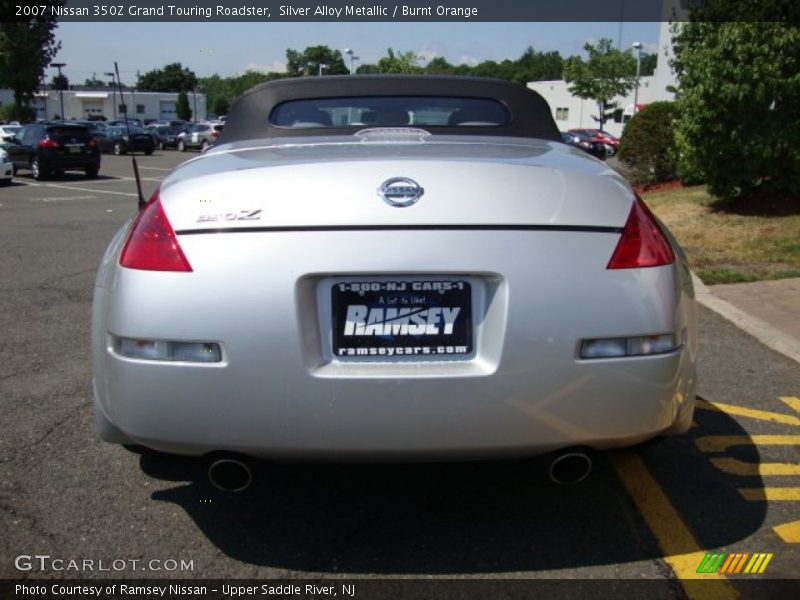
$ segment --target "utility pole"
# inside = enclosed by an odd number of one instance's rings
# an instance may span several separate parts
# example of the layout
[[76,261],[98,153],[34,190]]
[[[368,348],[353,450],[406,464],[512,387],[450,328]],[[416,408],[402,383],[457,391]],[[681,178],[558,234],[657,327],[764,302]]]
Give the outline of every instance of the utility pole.
[[104,75],[111,77],[112,81],[112,87],[113,117],[115,121],[117,118],[117,114],[116,91],[116,83],[115,76],[114,72],[105,72]]
[[62,120],[65,119],[63,97],[63,85],[61,85],[62,78],[62,74],[61,69],[66,66],[66,63],[51,63],[50,66],[58,69],[59,84],[59,88],[60,108],[61,112],[60,116]]

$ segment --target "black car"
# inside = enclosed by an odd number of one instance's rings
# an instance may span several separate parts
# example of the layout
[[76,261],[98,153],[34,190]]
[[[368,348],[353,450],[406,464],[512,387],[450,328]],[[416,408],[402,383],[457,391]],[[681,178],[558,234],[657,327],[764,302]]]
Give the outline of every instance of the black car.
[[6,147],[15,174],[20,169],[29,169],[36,180],[42,180],[53,174],[61,175],[68,170],[83,170],[87,176],[92,178],[97,176],[100,168],[101,156],[97,142],[89,128],[83,125],[70,124],[37,123],[23,126],[10,141]]
[[131,152],[143,152],[147,155],[151,155],[155,148],[155,141],[152,135],[142,129],[134,127],[123,127],[109,126],[104,131],[96,130],[95,132],[100,148],[104,152],[112,152],[117,155],[125,154]]
[[166,148],[177,148],[178,144],[178,136],[182,131],[181,129],[164,125],[150,125],[145,128],[154,138],[157,146],[160,151]]
[[584,134],[572,132],[561,132],[562,139],[566,144],[574,146],[584,151],[601,160],[606,160],[608,153],[606,146],[602,142],[594,140]]

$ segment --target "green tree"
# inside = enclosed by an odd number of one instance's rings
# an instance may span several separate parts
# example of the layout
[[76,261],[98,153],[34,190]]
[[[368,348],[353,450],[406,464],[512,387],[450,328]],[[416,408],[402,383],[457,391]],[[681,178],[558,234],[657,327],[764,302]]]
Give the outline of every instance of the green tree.
[[[44,70],[51,62],[60,48],[60,43],[55,41],[54,31],[57,24],[55,17],[45,16],[33,18],[0,21],[0,87],[10,88],[14,94],[14,104],[10,112],[10,119],[29,120],[35,113],[31,106]],[[45,1],[36,3],[52,7],[62,5],[61,1]],[[51,15],[52,11],[48,10],[45,15]]]
[[512,61],[513,67],[513,72],[510,79],[519,83],[524,84],[531,81],[540,81],[561,79],[564,68],[564,61],[558,51],[542,52],[537,51],[529,46],[521,56],[516,61]]
[[230,106],[230,101],[224,97],[220,97],[215,100],[212,105],[214,114],[219,115],[217,116],[225,115],[228,113]]
[[[249,70],[243,74],[231,77],[223,78],[216,74],[199,80],[200,84],[207,94],[207,106],[213,107],[215,114],[226,114],[236,98],[249,89],[259,84],[272,80],[286,77],[286,73],[279,73],[271,72],[267,73]],[[229,106],[225,111],[220,111],[219,106]]]
[[191,120],[192,116],[192,112],[190,107],[187,93],[182,89],[178,94],[177,102],[176,107],[176,112],[177,118],[183,120],[187,121]]
[[[744,22],[709,20],[706,14],[693,13],[691,22],[674,28],[675,69],[679,85],[676,99],[680,115],[676,127],[676,141],[680,152],[679,171],[682,177],[699,176],[708,183],[712,193],[724,199],[800,194],[800,148],[797,143],[797,133],[800,129],[800,30],[795,22]],[[724,18],[720,3],[712,6],[711,16]],[[735,1],[729,3],[733,16],[742,7]]]
[[616,106],[613,101],[614,97],[626,95],[636,86],[636,61],[629,51],[623,52],[615,48],[611,39],[603,38],[595,45],[587,42],[584,47],[589,57],[586,61],[574,55],[564,62],[564,79],[570,84],[569,91],[580,98],[595,100],[599,115],[592,117],[598,122],[600,130],[613,113],[612,109]]
[[359,65],[356,69],[356,74],[379,74],[380,70],[377,64],[371,64],[367,63],[369,64],[365,64]]
[[187,92],[193,90],[196,86],[198,81],[195,73],[187,67],[183,67],[180,63],[173,63],[167,65],[161,69],[156,69],[139,76],[137,81],[136,88],[142,91],[161,92]]
[[320,45],[305,48],[302,52],[291,49],[286,49],[287,67],[287,76],[294,77],[312,75],[318,75],[320,64],[327,65],[323,72],[327,75],[348,74],[349,70],[345,65],[341,52],[330,48],[328,46]]
[[91,77],[93,78],[88,78],[85,80],[83,85],[87,87],[94,87],[98,88],[106,86],[106,82],[96,78],[96,76]]
[[457,67],[451,64],[443,57],[437,56],[430,60],[423,70],[428,74],[452,75],[457,73]]
[[69,90],[69,81],[66,75],[62,74],[56,74],[52,79],[51,88],[55,90]]
[[387,48],[387,55],[381,58],[377,64],[380,73],[397,73],[408,74],[423,73],[424,69],[419,64],[421,60],[419,56],[413,51],[401,52],[396,54],[392,48]]

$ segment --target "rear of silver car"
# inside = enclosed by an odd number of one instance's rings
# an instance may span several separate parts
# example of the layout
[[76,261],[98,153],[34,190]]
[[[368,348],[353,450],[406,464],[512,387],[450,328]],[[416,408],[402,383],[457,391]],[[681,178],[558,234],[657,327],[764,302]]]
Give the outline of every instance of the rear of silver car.
[[[660,434],[682,432],[690,426],[694,402],[695,315],[691,279],[677,247],[670,263],[639,268],[621,263],[609,269],[630,224],[644,213],[627,184],[600,162],[558,143],[485,138],[470,140],[462,137],[457,141],[444,138],[413,144],[310,141],[224,146],[185,164],[164,182],[147,216],[157,229],[139,238],[123,229],[109,247],[98,275],[93,312],[94,395],[101,433],[108,441],[138,443],[163,451],[196,455],[225,450],[259,457],[332,459],[479,458],[536,454],[573,446],[604,448],[633,444]],[[382,184],[399,176],[420,187],[418,200],[404,207],[378,196]],[[138,263],[136,243],[163,243]],[[177,270],[155,270],[165,253]]]

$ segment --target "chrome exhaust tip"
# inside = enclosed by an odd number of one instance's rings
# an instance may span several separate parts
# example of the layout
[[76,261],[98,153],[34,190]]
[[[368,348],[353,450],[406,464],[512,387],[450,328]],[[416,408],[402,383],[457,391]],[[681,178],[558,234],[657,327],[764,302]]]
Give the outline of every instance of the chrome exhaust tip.
[[230,458],[216,459],[211,463],[208,469],[208,478],[211,484],[218,489],[228,492],[240,492],[245,490],[251,485],[253,477],[251,469],[242,461]]
[[586,453],[580,452],[568,452],[559,455],[551,461],[548,472],[551,481],[558,484],[563,485],[574,484],[584,480],[590,473],[592,469],[592,461]]

